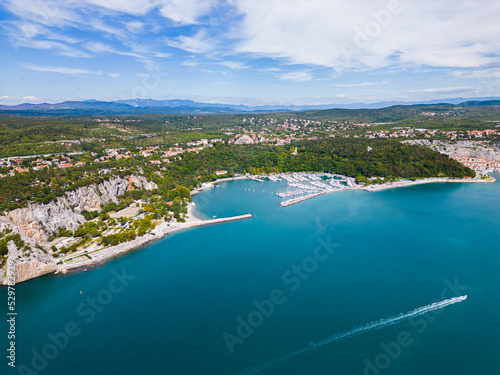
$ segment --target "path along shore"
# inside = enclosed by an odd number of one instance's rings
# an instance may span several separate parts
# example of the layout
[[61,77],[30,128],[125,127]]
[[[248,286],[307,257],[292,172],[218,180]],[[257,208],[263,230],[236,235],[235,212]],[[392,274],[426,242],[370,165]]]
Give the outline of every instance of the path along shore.
[[437,177],[435,178],[430,178],[418,179],[414,181],[410,180],[401,180],[392,182],[388,182],[383,184],[377,185],[370,185],[366,187],[361,188],[361,190],[370,191],[368,192],[380,191],[400,187],[404,187],[423,184],[434,183],[488,183],[497,181],[495,178],[491,177],[487,179],[478,178],[462,179],[457,179],[445,177]]
[[[238,220],[247,219],[253,217],[251,214],[242,215],[224,218],[219,218],[206,220],[202,220],[194,216],[193,211],[194,207],[194,203],[189,203],[188,207],[188,211],[185,218],[185,222],[163,222],[155,227],[151,232],[134,240],[91,252],[82,254],[74,258],[75,261],[58,265],[55,273],[65,273],[72,269],[83,268],[103,262],[107,259],[140,247],[152,241],[158,240],[171,233],[195,227],[228,222]],[[91,259],[86,258],[87,254]]]

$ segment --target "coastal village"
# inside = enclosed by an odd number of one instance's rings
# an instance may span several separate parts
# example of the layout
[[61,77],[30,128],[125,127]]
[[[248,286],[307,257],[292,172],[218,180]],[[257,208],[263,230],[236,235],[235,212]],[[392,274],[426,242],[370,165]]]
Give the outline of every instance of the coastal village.
[[162,146],[155,146],[144,148],[139,146],[136,153],[123,148],[117,148],[105,149],[101,156],[95,152],[91,152],[87,155],[87,161],[77,161],[86,155],[82,152],[66,154],[44,155],[38,155],[34,157],[25,156],[21,157],[11,157],[0,159],[0,169],[4,173],[0,173],[0,177],[4,177],[18,173],[29,173],[30,171],[39,171],[48,168],[56,168],[60,169],[81,167],[87,164],[98,163],[105,163],[114,160],[127,159],[139,156],[150,159],[150,164],[155,164],[170,163],[171,158],[174,158],[186,152],[191,152],[198,153],[206,147],[212,147],[214,143],[222,142],[222,139],[204,139],[187,143],[186,147],[176,146],[166,148]]
[[[275,118],[242,117],[240,125],[222,128],[222,137],[195,139],[191,141],[169,145],[158,145],[146,147],[124,148],[108,148],[98,152],[91,152],[73,151],[65,153],[10,157],[0,158],[0,179],[18,173],[24,173],[35,172],[50,168],[78,168],[88,164],[102,164],[112,160],[116,160],[140,157],[148,159],[151,164],[161,165],[175,159],[180,160],[182,154],[186,152],[198,153],[206,147],[211,147],[218,142],[224,142],[235,145],[262,144],[281,145],[289,145],[301,140],[313,140],[323,137],[331,137],[381,139],[407,139],[446,140],[452,142],[462,140],[491,140],[500,139],[500,129],[468,130],[447,131],[443,130],[406,127],[393,127],[388,130],[375,130],[376,127],[387,126],[391,123],[366,123],[328,121],[325,122],[294,118],[289,118],[279,121]],[[462,164],[482,173],[500,170],[498,166],[499,161],[491,158],[476,158],[472,160],[454,155],[449,155]],[[109,124],[141,120],[125,120],[104,118],[93,121]],[[93,141],[93,139],[81,139],[77,140],[62,140],[63,144],[71,145],[75,142],[79,143]],[[105,142],[106,138],[98,141]]]
[[462,164],[480,173],[490,173],[496,171],[500,171],[500,161],[492,159],[480,157],[456,156],[451,157],[456,160]]

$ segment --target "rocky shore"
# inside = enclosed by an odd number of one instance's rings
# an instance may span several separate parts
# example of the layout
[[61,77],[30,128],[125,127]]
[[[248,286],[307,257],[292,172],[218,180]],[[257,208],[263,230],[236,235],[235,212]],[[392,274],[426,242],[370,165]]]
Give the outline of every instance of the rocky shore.
[[[110,201],[116,201],[116,197],[135,187],[152,190],[158,187],[142,176],[133,175],[126,178],[116,178],[106,181],[99,185],[94,185],[83,187],[67,193],[53,202],[46,204],[32,204],[27,207],[14,210],[4,216],[0,215],[0,230],[10,229],[14,234],[18,233],[25,244],[29,245],[31,250],[27,252],[23,249],[18,249],[13,243],[9,245],[8,257],[15,260],[16,268],[16,282],[18,283],[50,273],[65,273],[73,269],[89,267],[103,262],[107,259],[140,247],[174,232],[199,226],[215,224],[230,221],[251,218],[250,214],[227,218],[204,220],[197,218],[193,213],[194,203],[189,204],[185,222],[163,222],[156,226],[150,233],[131,241],[119,244],[113,247],[81,250],[56,259],[49,254],[47,242],[48,237],[56,232],[60,227],[71,230],[77,228],[86,221],[80,213],[84,210],[90,211],[99,209]],[[0,284],[6,284],[5,263],[0,272]],[[214,185],[209,184],[192,192],[194,194]],[[215,182],[234,179],[229,177]]]
[[[72,262],[66,263],[63,258],[63,264],[57,265],[55,273],[65,273],[73,269],[83,268],[101,263],[108,259],[145,245],[150,242],[158,240],[171,233],[187,229],[205,225],[210,225],[232,221],[252,218],[251,214],[240,215],[231,217],[205,220],[201,220],[193,215],[194,203],[188,204],[188,212],[184,222],[164,222],[155,227],[150,233],[131,241],[119,244],[115,246],[99,249],[89,253],[79,253],[71,256]],[[91,259],[86,258],[87,254]]]

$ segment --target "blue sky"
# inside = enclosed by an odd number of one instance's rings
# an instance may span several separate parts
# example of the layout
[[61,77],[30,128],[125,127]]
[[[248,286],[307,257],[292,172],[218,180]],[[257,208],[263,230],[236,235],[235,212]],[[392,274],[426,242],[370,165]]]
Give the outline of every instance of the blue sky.
[[136,98],[179,99],[236,104],[319,104],[387,101],[385,100],[420,101],[440,98],[500,96],[500,2],[495,0],[472,1],[468,0],[356,0],[32,0],[3,0],[0,5],[0,104],[11,104],[93,99],[114,100]]

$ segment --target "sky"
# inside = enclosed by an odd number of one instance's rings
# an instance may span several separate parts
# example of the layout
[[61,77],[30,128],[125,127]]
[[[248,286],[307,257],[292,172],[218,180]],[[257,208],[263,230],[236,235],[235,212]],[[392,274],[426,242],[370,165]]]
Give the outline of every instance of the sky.
[[298,105],[392,101],[423,101],[443,98],[500,96],[500,1],[495,0],[232,0],[0,0],[0,104],[59,102],[67,100],[188,99],[203,102],[256,105],[267,104],[294,104]]

